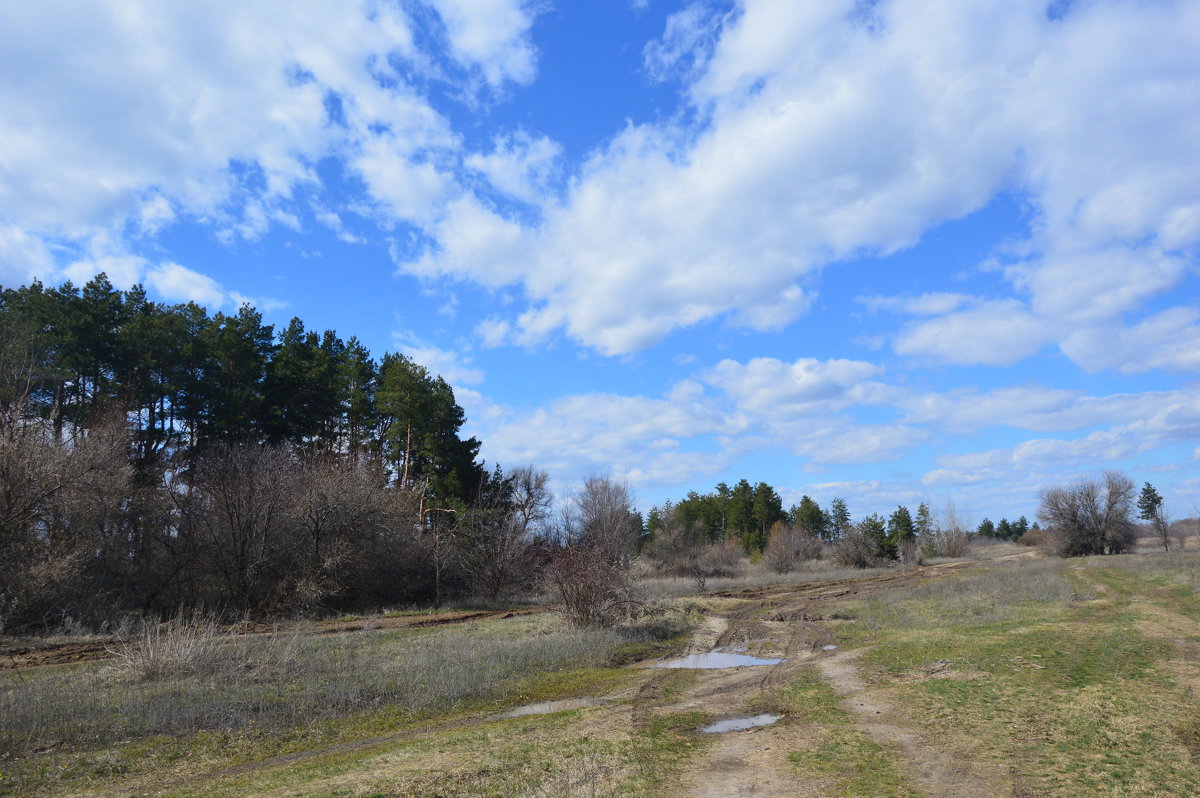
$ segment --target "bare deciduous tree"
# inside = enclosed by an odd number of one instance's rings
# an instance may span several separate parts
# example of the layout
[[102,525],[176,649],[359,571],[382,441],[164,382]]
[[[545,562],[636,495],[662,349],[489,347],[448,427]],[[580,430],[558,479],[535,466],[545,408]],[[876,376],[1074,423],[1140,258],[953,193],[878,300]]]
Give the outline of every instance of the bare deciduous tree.
[[1080,556],[1121,553],[1133,547],[1136,532],[1133,513],[1135,490],[1132,481],[1121,472],[1109,471],[1103,474],[1101,479],[1083,479],[1070,485],[1053,487],[1042,492],[1038,517],[1046,528],[1052,551],[1061,556]]
[[493,600],[528,576],[534,565],[528,554],[532,536],[548,518],[552,497],[548,487],[549,475],[530,466],[515,469],[508,477],[493,478],[498,484],[460,516],[457,533],[461,562],[476,588]]
[[71,595],[80,589],[84,562],[104,545],[103,537],[129,488],[129,468],[126,459],[128,440],[118,418],[97,419],[89,430],[69,427],[65,438],[60,435],[55,418],[44,419],[31,412],[22,399],[9,404],[0,416],[0,628],[45,620],[44,614],[63,610],[79,596]]
[[284,564],[282,541],[288,531],[288,516],[297,487],[296,470],[291,454],[286,448],[251,445],[216,445],[201,458],[186,487],[176,491],[185,533],[200,544],[218,587],[209,600],[240,611],[265,610],[278,602],[277,588]]
[[564,529],[572,540],[585,547],[599,549],[607,559],[627,563],[636,548],[639,531],[634,528],[635,517],[632,490],[626,482],[608,477],[593,475],[586,478],[582,486],[567,505]]
[[764,555],[764,560],[770,569],[781,574],[796,571],[807,561],[820,559],[823,552],[822,540],[810,531],[797,529],[777,523],[772,530]]

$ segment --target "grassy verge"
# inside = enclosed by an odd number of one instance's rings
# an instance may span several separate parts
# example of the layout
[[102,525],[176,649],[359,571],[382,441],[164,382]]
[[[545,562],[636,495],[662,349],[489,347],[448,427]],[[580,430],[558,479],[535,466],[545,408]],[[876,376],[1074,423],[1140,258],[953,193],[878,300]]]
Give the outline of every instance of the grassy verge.
[[890,592],[843,607],[859,621],[837,629],[842,645],[866,647],[862,660],[868,681],[894,704],[905,708],[913,725],[959,756],[983,758],[1011,773],[1013,795],[1061,796],[1171,796],[1200,794],[1200,766],[1197,761],[1200,666],[1187,650],[1200,635],[1200,617],[1194,591],[1194,561],[1147,556],[1076,561],[1045,560],[1021,565],[999,565]]
[[612,662],[648,650],[677,643],[684,624],[678,618],[615,631],[571,631],[550,615],[490,620],[460,627],[282,638],[265,636],[188,645],[192,660],[160,654],[150,663],[131,657],[125,661],[4,675],[0,688],[4,759],[0,761],[0,794],[5,790],[58,795],[147,780],[154,783],[198,777],[208,772],[296,752],[349,745],[370,748],[372,739],[404,737],[405,731],[479,717],[520,704],[577,695],[605,695],[633,685],[643,674],[609,667]]

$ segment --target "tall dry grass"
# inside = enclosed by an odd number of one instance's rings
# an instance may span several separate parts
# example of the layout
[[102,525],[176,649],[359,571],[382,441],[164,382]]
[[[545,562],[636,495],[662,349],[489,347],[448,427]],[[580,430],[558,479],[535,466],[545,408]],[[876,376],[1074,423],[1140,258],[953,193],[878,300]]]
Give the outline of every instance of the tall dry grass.
[[309,635],[294,630],[239,638],[205,622],[149,629],[114,651],[115,659],[68,670],[48,669],[0,673],[0,755],[17,756],[49,745],[101,743],[159,735],[179,735],[200,730],[275,729],[387,704],[409,713],[443,710],[465,699],[499,696],[516,678],[564,667],[604,665],[615,648],[638,634],[627,630],[567,629],[552,621],[526,618],[462,629]]

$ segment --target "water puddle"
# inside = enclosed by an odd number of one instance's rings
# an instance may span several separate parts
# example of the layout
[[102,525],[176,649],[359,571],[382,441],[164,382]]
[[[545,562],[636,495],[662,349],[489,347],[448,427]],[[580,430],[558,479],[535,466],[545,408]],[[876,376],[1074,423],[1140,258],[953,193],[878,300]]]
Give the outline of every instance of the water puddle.
[[774,665],[784,661],[780,659],[772,659],[758,658],[743,654],[715,650],[710,652],[693,654],[679,659],[652,664],[648,667],[662,668],[720,669],[747,666],[757,666]]
[[780,719],[780,714],[760,714],[755,716],[740,718],[733,718],[716,722],[708,726],[703,727],[699,730],[704,733],[723,733],[739,731],[771,725]]
[[604,703],[604,699],[588,697],[581,697],[556,701],[542,702],[519,707],[497,716],[502,719],[522,717],[533,715],[550,714],[564,711],[597,706]]
[[830,644],[832,645],[827,645],[823,646],[823,650],[826,651],[833,651],[838,649],[838,645],[834,645]]

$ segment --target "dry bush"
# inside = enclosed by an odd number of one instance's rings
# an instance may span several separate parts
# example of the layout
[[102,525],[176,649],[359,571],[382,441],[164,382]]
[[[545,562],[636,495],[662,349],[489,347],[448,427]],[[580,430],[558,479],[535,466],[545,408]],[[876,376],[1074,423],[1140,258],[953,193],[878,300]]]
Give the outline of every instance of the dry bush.
[[960,528],[952,528],[948,529],[936,529],[924,538],[922,542],[922,552],[928,558],[957,558],[967,556],[971,548],[972,540],[971,534]]
[[916,539],[911,538],[900,541],[897,548],[898,558],[901,562],[907,565],[921,565],[924,561],[924,556],[921,546]]
[[202,673],[183,666],[172,676],[161,667],[150,682],[128,677],[122,668],[99,662],[71,670],[37,669],[3,681],[0,697],[0,760],[6,761],[5,776],[10,776],[13,759],[49,745],[105,743],[157,735],[183,735],[200,730],[266,730],[291,727],[360,710],[392,706],[403,712],[444,711],[468,697],[496,698],[510,692],[515,679],[550,670],[603,666],[626,638],[612,630],[562,630],[557,622],[536,625],[526,618],[479,627],[365,634],[305,635],[302,630],[235,636],[216,633],[220,653]]
[[773,572],[782,574],[796,571],[807,561],[820,559],[823,553],[823,546],[820,538],[813,534],[790,527],[779,525],[772,531],[762,559]]
[[198,619],[190,620],[180,617],[164,624],[146,624],[139,634],[107,648],[115,660],[115,670],[121,675],[137,681],[157,681],[191,675],[208,673],[221,662],[220,646],[226,636],[213,619]]
[[558,611],[571,626],[576,628],[611,627],[630,616],[634,605],[628,570],[622,563],[611,561],[603,547],[577,544],[568,544],[554,555],[543,576],[543,591]]
[[876,567],[886,562],[886,558],[880,556],[878,541],[858,526],[853,527],[834,542],[830,557],[834,563],[845,567],[856,568],[869,568]]
[[1042,529],[1038,528],[1028,530],[1019,537],[1016,542],[1020,545],[1031,547],[1040,547],[1044,545],[1045,541],[1045,535]]
[[694,524],[686,527],[680,522],[676,509],[672,507],[663,515],[661,527],[643,550],[643,555],[652,562],[655,571],[662,575],[688,578],[694,580],[699,591],[703,592],[709,579],[734,577],[742,566],[742,554],[739,546],[732,541],[717,543],[710,542],[703,531]]

